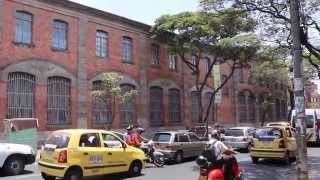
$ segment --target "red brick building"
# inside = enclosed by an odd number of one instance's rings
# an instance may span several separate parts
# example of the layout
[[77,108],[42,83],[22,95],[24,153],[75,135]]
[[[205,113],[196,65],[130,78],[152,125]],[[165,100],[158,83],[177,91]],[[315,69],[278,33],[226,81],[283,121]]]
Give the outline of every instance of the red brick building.
[[[119,72],[124,78],[121,83],[124,89],[134,88],[138,90],[139,94],[133,101],[125,105],[116,104],[116,116],[111,128],[121,128],[130,123],[134,122],[150,128],[178,128],[198,124],[192,120],[197,112],[196,108],[198,94],[194,92],[193,77],[187,67],[175,56],[168,53],[168,47],[152,40],[149,32],[150,26],[142,23],[65,0],[0,0],[0,70],[1,74],[0,91],[0,119],[24,117],[34,117],[39,119],[39,127],[41,131],[52,130],[62,128],[98,128],[110,120],[110,104],[97,100],[91,96],[91,90],[99,88],[103,72]],[[258,123],[260,118],[260,104],[268,92],[274,96],[274,108],[269,117],[274,120],[286,117],[287,109],[286,87],[280,82],[268,85],[255,84],[248,83],[249,69],[244,69],[237,72],[222,91],[222,103],[217,106],[217,121],[221,124],[233,125]],[[202,95],[204,102],[212,90],[208,85]],[[225,66],[220,66],[221,78],[224,78],[228,70]],[[201,67],[205,72],[205,60],[200,60]],[[212,84],[212,77],[207,84]],[[4,124],[0,123],[2,129]]]
[[320,94],[318,93],[318,89],[317,85],[313,82],[308,81],[308,82],[305,83],[305,96],[307,108],[320,108]]

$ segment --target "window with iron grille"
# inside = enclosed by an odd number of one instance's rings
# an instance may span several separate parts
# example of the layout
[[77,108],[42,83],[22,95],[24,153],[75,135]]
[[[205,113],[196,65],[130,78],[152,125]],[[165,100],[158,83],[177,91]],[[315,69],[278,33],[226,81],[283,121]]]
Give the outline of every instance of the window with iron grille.
[[169,118],[170,122],[180,122],[180,90],[176,89],[170,89],[169,92]]
[[159,66],[160,64],[160,49],[159,45],[155,44],[152,44],[152,65],[154,65]]
[[33,18],[32,14],[25,12],[18,11],[17,13],[16,11],[16,25],[15,42],[19,43],[30,44],[31,44],[32,40],[32,30]]
[[[122,124],[124,127],[134,123],[136,118],[136,117],[135,98],[133,97],[127,101],[122,104],[120,104],[120,111]],[[128,92],[135,89],[135,86],[134,86],[130,84],[123,84],[119,87],[121,87],[121,90],[123,93]]]
[[[105,98],[101,97],[95,97],[94,95],[93,100],[93,107],[92,111],[93,115],[93,123],[96,124],[102,124],[111,123],[112,119],[112,111],[111,109],[112,107],[110,99]],[[102,81],[94,81],[93,84],[93,90],[101,90],[102,88]]]
[[132,63],[133,59],[133,45],[132,38],[128,37],[123,37],[122,44],[122,54],[123,62],[126,63]]
[[210,60],[207,56],[204,60],[205,66],[205,72],[208,73],[210,69]]
[[164,121],[163,120],[163,89],[159,87],[151,87],[150,90],[150,121],[151,125],[156,126],[163,125]]
[[169,69],[172,70],[177,70],[177,55],[171,54],[169,56]]
[[96,30],[96,56],[105,58],[106,57],[108,56],[108,34],[106,32],[98,30],[97,32]]
[[68,121],[70,117],[70,85],[71,83],[69,79],[62,77],[49,77],[48,80],[48,124],[66,124],[70,123]]
[[[203,118],[205,118],[205,113],[207,113],[206,111],[208,110],[208,106],[209,106],[212,93],[210,92],[206,92],[204,96],[205,97],[204,101],[205,109],[203,111]],[[212,106],[214,105],[212,102],[210,109],[209,107],[209,112],[207,120],[210,121],[212,121],[213,120],[212,116],[213,118],[212,113]]]
[[8,96],[7,109],[8,107],[7,114],[8,112],[7,117],[10,118],[30,118],[34,117],[34,110],[35,80],[35,76],[26,73],[18,72],[12,72],[14,73],[9,73],[8,78],[8,83],[7,92]]
[[54,49],[61,50],[66,50],[67,48],[67,42],[68,24],[66,22],[59,20],[54,20],[53,25],[53,43],[52,45]]
[[200,100],[201,96],[199,91],[193,91],[192,93],[191,91],[192,103],[192,120],[195,122],[199,122],[200,120],[199,121],[200,107]]

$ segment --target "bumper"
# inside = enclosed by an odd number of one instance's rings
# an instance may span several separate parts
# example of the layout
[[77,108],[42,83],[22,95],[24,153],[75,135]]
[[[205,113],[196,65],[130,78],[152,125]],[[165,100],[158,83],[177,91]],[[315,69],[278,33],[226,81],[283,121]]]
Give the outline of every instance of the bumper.
[[260,149],[256,149],[252,148],[250,154],[252,157],[267,158],[275,158],[279,159],[283,158],[286,154],[286,150],[285,149],[275,150]]
[[35,162],[36,156],[37,155],[31,154],[29,155],[28,155],[25,157],[26,159],[25,158],[26,162],[25,160],[26,164],[33,164]]
[[238,149],[244,149],[248,148],[248,144],[250,143],[246,142],[236,142],[224,141],[224,144],[233,148]]
[[40,171],[48,175],[58,177],[64,177],[64,175],[67,169],[67,166],[64,166],[53,164],[40,161],[38,163]]
[[176,152],[174,151],[170,151],[160,150],[159,152],[163,153],[164,155],[165,161],[174,160],[175,158],[175,156]]

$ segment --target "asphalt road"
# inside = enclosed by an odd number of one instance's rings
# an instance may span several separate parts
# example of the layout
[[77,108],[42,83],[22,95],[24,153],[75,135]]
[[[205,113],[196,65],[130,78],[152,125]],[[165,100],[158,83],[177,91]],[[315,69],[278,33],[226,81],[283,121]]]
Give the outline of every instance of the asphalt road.
[[[88,178],[85,180],[106,180],[104,179],[113,180],[196,180],[199,174],[199,170],[193,159],[191,159],[181,164],[175,164],[167,165],[162,168],[158,168],[151,165],[148,165],[146,169],[143,170],[143,174],[141,176],[132,178],[127,177],[124,175],[116,175],[100,177],[92,178]],[[257,164],[253,164],[248,154],[246,153],[238,153],[237,158],[241,167],[244,171],[245,179],[250,180],[288,180],[295,179],[295,163],[289,165],[285,165],[280,162],[276,161],[262,161]],[[309,166],[309,175],[311,180],[318,180],[320,172],[320,148],[308,148]],[[40,174],[37,170],[36,165],[32,165],[27,167],[26,174],[12,177],[0,177],[0,180],[42,180]]]

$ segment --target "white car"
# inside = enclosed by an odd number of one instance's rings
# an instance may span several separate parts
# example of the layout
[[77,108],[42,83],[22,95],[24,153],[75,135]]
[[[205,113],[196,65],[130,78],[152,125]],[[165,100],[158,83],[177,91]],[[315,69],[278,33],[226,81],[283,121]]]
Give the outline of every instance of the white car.
[[6,175],[16,175],[21,174],[27,164],[31,164],[35,162],[35,158],[36,156],[34,151],[31,146],[18,144],[4,143],[0,143],[0,167]]
[[226,129],[223,137],[223,141],[226,145],[235,149],[244,149],[248,151],[250,151],[251,146],[252,136],[255,130],[253,127],[234,127],[232,128]]

